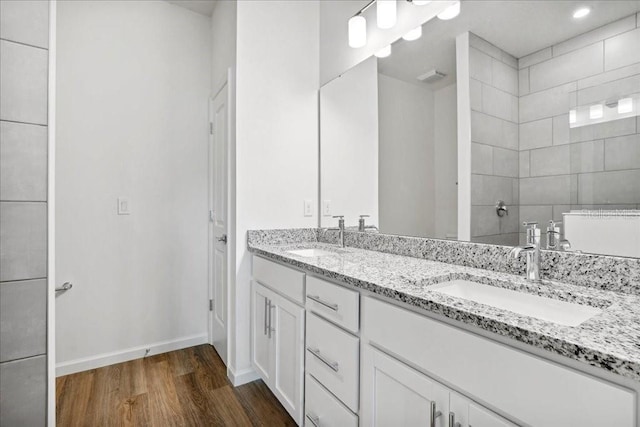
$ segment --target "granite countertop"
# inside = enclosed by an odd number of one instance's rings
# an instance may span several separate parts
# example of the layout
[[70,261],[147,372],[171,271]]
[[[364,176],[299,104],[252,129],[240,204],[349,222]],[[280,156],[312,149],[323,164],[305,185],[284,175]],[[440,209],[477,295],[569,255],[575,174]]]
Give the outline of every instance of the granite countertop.
[[[349,284],[454,320],[486,330],[635,380],[640,382],[640,296],[632,294],[548,281],[533,284],[520,276],[416,258],[349,247],[341,248],[335,245],[317,242],[275,244],[249,242],[249,250],[254,253],[330,279]],[[455,279],[464,279],[566,301],[589,305],[602,309],[601,313],[575,327],[565,326],[443,294],[426,288],[427,286]],[[335,254],[319,257],[303,257],[294,255],[286,251],[319,247]]]

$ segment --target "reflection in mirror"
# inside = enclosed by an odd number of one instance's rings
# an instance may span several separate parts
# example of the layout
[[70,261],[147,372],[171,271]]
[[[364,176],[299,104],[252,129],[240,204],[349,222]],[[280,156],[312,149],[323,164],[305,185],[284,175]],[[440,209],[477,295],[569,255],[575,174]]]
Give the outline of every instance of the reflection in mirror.
[[[359,215],[370,215],[366,222],[385,233],[442,238],[457,238],[485,243],[516,245],[524,243],[523,222],[537,221],[542,231],[542,247],[626,256],[640,257],[640,58],[640,1],[542,2],[465,1],[460,16],[450,21],[431,20],[423,25],[422,37],[416,41],[397,40],[392,47],[392,54],[384,59],[371,57],[321,88],[321,227],[336,226],[330,215],[345,215],[347,226],[357,226]],[[574,19],[575,10],[586,5],[591,13]]]

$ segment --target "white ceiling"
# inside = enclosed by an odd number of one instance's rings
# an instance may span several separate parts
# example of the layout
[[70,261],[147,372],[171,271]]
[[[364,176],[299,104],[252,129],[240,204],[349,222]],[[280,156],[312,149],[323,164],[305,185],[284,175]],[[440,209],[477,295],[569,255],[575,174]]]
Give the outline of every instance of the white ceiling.
[[180,6],[193,11],[207,16],[211,16],[215,6],[217,0],[167,0],[169,3]]
[[[471,0],[463,1],[460,15],[453,20],[447,21],[436,19],[423,24],[423,36],[417,41],[408,42],[401,40],[393,44],[393,51],[390,57],[379,60],[379,72],[413,83],[420,84],[415,77],[435,68],[447,74],[448,78],[429,86],[437,89],[455,81],[455,36],[469,30],[518,58],[555,44],[619,19],[640,11],[640,1],[497,1]],[[572,18],[573,11],[580,6],[591,6],[591,14],[580,20]]]

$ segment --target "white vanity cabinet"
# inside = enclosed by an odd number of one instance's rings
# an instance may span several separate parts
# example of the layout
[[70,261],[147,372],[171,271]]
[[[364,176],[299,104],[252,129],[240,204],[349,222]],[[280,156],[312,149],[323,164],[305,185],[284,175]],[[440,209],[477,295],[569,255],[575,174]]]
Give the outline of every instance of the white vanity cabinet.
[[[521,351],[397,306],[367,296],[362,303],[362,338],[364,346],[363,375],[361,381],[362,407],[361,416],[365,425],[373,424],[381,401],[378,395],[366,392],[367,388],[382,389],[378,393],[388,393],[377,384],[380,366],[389,371],[391,365],[398,372],[405,372],[405,376],[393,375],[399,393],[404,389],[406,394],[422,402],[423,415],[427,413],[426,401],[436,399],[437,408],[445,415],[436,419],[435,426],[448,426],[448,410],[457,415],[462,427],[474,427],[511,425],[496,414],[476,403],[480,402],[499,411],[520,424],[549,427],[582,426],[620,426],[631,427],[636,425],[636,395],[633,391]],[[439,384],[447,383],[450,400],[428,392],[432,378],[437,378]],[[454,388],[476,401],[469,400],[453,392]],[[410,392],[406,389],[418,389],[424,392]]]
[[[258,273],[254,268],[254,281],[252,281],[251,357],[253,367],[296,422],[302,425],[303,409],[305,309],[302,305],[294,302],[304,287],[304,274],[280,265],[260,259]],[[284,278],[285,287],[279,287],[280,277]],[[299,279],[298,287],[290,286]],[[297,291],[292,295],[288,292],[292,289]]]

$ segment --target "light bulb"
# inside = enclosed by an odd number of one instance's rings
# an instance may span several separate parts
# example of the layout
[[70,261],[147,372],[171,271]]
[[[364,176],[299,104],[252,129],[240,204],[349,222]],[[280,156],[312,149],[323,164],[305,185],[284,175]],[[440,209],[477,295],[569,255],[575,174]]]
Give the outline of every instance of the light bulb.
[[396,21],[396,0],[377,0],[377,26],[381,29],[387,29],[391,28],[395,25]]
[[633,110],[633,99],[631,98],[623,98],[618,101],[618,114],[622,114],[631,113]]
[[358,48],[362,47],[366,44],[367,40],[366,23],[366,19],[362,16],[358,15],[349,19],[348,24],[348,32],[349,46],[353,48]]
[[431,3],[431,0],[413,0],[412,3],[417,6],[427,5],[427,4]]
[[405,40],[410,41],[416,40],[420,38],[422,34],[422,26],[419,26],[412,30],[411,30],[405,34],[402,38]]
[[569,115],[569,122],[570,124],[574,124],[576,122],[577,118],[577,114],[576,110],[570,110]]
[[454,18],[459,15],[461,6],[460,1],[456,1],[453,5],[449,6],[449,7],[439,14],[437,16],[439,19],[444,20],[449,20]]
[[598,104],[590,106],[589,114],[589,118],[592,119],[598,119],[603,117],[603,105],[601,104]]
[[573,18],[580,19],[578,18],[582,18],[586,16],[590,13],[590,8],[586,7],[582,7],[574,11],[573,16]]
[[391,52],[391,45],[387,45],[387,46],[379,50],[375,53],[375,56],[379,58],[384,58],[390,56]]

